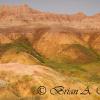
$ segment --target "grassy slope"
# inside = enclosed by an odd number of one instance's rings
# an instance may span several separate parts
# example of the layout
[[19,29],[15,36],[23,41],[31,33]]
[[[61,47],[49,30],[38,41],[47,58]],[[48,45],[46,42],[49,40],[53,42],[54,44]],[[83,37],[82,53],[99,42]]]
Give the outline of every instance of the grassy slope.
[[19,39],[14,42],[15,43],[4,44],[0,45],[0,52],[2,56],[3,54],[3,53],[10,49],[14,48],[14,50],[15,48],[18,53],[20,52],[24,52],[28,53],[36,58],[41,62],[43,62],[43,61],[40,55],[38,55],[40,54],[36,52],[35,49],[33,49],[31,45],[28,41],[29,40],[27,40],[23,38],[24,39]]
[[[0,45],[0,51],[1,55],[6,51],[12,48],[16,49],[18,53],[19,52],[21,52],[22,51],[28,53],[37,59],[41,62],[41,64],[51,67],[56,70],[61,72],[66,75],[69,75],[71,77],[76,77],[87,80],[94,81],[98,82],[100,80],[99,77],[98,72],[99,74],[99,70],[97,68],[100,64],[99,60],[98,55],[96,55],[94,51],[90,48],[87,48],[82,46],[78,44],[75,44],[71,45],[72,47],[80,49],[81,51],[87,54],[90,58],[93,57],[94,57],[94,61],[92,58],[92,64],[88,63],[90,64],[74,63],[69,63],[66,61],[64,61],[60,62],[55,59],[56,60],[52,59],[54,60],[47,59],[41,55],[36,51],[35,52],[35,48],[34,50],[31,45],[28,41],[28,40],[24,38],[20,38],[13,43]],[[89,71],[92,70],[91,68],[92,65],[94,69],[92,69],[97,71],[96,72],[94,76],[94,72]],[[98,63],[97,67],[96,65],[95,67],[95,63]],[[93,76],[94,77],[90,77],[89,73],[90,74]],[[98,76],[98,77],[97,78],[93,78],[95,77],[97,76]],[[88,70],[87,68],[88,65]]]
[[[73,79],[73,77],[76,78],[74,77],[81,79],[81,80],[90,81],[98,83],[100,82],[100,76],[99,71],[100,73],[100,67],[99,69],[100,63],[99,56],[97,55],[96,54],[91,48],[86,48],[82,46],[77,44],[73,44],[72,47],[77,48],[81,50],[86,53],[89,57],[95,57],[94,62],[93,59],[91,63],[82,64],[82,63],[77,64],[79,63],[68,63],[68,62],[64,60],[65,61],[60,62],[55,59],[56,60],[52,59],[54,60],[47,59],[40,54],[32,48],[31,44],[27,40],[23,38],[22,40],[22,38],[17,40],[13,43],[8,44],[0,45],[0,53],[1,53],[0,55],[3,55],[3,53],[10,49],[15,48],[17,52],[21,52],[22,51],[27,53],[31,55],[37,59],[41,62],[41,64],[48,66],[66,75]],[[11,99],[15,100],[19,100],[18,96],[11,94],[13,93],[9,94],[6,93],[3,97],[0,97],[0,100],[11,100]],[[34,96],[34,98],[22,98],[22,100],[40,100],[40,97]],[[16,93],[18,94],[17,91]],[[96,100],[98,100],[97,98]]]
[[[100,57],[92,48],[88,48],[83,46],[79,44],[73,44],[68,48],[72,47],[73,49],[76,48],[78,49],[86,55],[87,55],[89,61],[86,63],[79,63],[71,62],[67,60],[63,60],[62,62],[59,62],[59,60],[55,59],[52,60],[48,59],[45,60],[45,64],[46,64],[54,69],[59,71],[63,73],[68,76],[68,74],[71,78],[71,76],[73,77],[77,77],[82,79],[86,81],[93,81],[97,82],[99,81],[100,83],[100,78],[99,80],[100,75],[98,75],[100,70],[99,71],[100,61]],[[96,78],[92,78],[97,76],[99,77],[95,79]],[[92,74],[93,76],[93,77],[91,76]]]

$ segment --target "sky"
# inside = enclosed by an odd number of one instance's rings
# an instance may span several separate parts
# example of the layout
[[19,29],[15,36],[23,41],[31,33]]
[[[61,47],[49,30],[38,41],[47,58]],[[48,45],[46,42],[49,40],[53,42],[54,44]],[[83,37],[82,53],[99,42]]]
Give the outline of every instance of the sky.
[[52,12],[64,14],[71,14],[79,12],[83,12],[88,15],[94,15],[92,14],[100,13],[100,0],[0,0],[0,5],[4,4],[15,5],[27,4],[31,7],[35,9],[36,9],[48,12]]

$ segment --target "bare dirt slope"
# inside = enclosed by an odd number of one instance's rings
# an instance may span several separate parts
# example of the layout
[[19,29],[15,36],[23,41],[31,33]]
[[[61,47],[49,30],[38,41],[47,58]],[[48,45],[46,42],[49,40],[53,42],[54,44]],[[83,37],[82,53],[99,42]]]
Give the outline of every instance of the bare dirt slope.
[[[76,94],[72,95],[65,94],[61,95],[52,95],[49,90],[55,87],[56,86],[61,86],[61,85],[68,89],[69,88],[75,89],[73,88],[79,89],[79,93],[83,91],[87,86],[86,83],[78,82],[77,80],[72,81],[70,78],[62,76],[61,74],[53,70],[52,69],[45,66],[37,65],[26,65],[14,63],[11,63],[7,64],[0,64],[0,75],[1,81],[0,79],[1,88],[2,86],[6,87],[1,90],[0,91],[0,100],[7,100],[11,99],[16,100],[19,98],[23,98],[23,100],[28,100],[28,98],[30,98],[29,100],[34,100],[31,97],[32,95],[34,99],[35,100],[38,100],[35,98],[38,98],[40,100],[51,100],[49,99],[56,100],[60,100],[58,99],[65,100],[70,100],[68,99],[75,100],[86,100],[87,96],[88,98],[88,100],[97,100],[99,99],[98,95],[95,94],[95,91],[96,87],[92,85],[91,89],[93,93],[89,96],[87,95],[83,96],[79,94],[77,96]],[[37,95],[36,90],[40,85],[47,87],[47,93],[43,96]],[[9,85],[6,84],[10,83],[9,84]],[[27,97],[27,99],[24,98]],[[5,93],[7,94],[4,94]]]

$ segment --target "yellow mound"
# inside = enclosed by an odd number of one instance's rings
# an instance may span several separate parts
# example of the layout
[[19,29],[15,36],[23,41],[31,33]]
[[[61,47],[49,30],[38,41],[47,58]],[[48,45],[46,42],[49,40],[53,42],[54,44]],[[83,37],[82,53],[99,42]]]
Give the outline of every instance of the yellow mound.
[[28,64],[39,64],[39,61],[35,58],[29,54],[24,52],[18,52],[14,50],[9,50],[3,54],[0,60],[0,63],[15,63]]
[[[23,97],[28,99],[21,99],[24,100],[88,100],[98,100],[100,99],[98,95],[94,94],[97,92],[95,92],[96,86],[91,87],[90,90],[93,93],[90,95],[80,95],[80,93],[84,91],[85,88],[86,90],[87,85],[84,85],[86,84],[74,80],[67,77],[62,76],[61,74],[57,72],[52,69],[45,66],[37,65],[27,65],[21,64],[12,63],[8,64],[0,64],[0,85],[2,81],[4,85],[4,83],[8,83],[10,84],[6,87],[10,87],[8,88],[4,88],[1,90],[0,88],[0,100],[20,100],[18,99]],[[55,94],[56,92],[57,91],[52,91],[55,95],[52,95],[50,92],[50,90],[57,86],[63,86],[65,90],[70,88],[71,92],[73,88],[74,89],[78,89],[79,90],[79,94],[77,96],[76,94],[72,95],[67,94],[67,92],[64,96],[63,92],[60,91],[61,95],[59,94]],[[37,89],[41,86],[45,86],[46,88],[46,94],[42,95],[37,94]],[[86,94],[86,91],[85,92]],[[5,93],[7,94],[4,94]],[[35,99],[32,99],[33,98]]]

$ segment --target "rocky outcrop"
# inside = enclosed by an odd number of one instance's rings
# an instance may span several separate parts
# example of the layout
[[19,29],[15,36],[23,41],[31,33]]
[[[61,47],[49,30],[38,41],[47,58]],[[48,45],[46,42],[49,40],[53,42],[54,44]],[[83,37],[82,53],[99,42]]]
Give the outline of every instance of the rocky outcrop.
[[23,25],[34,25],[34,23],[50,24],[61,24],[66,25],[66,26],[75,28],[80,29],[100,29],[100,15],[99,13],[93,16],[87,16],[84,14],[80,12],[80,13],[75,14],[71,15],[57,14],[45,12],[40,12],[42,11],[35,10],[31,8],[26,5],[16,6],[12,6],[4,5],[6,6],[1,6],[0,9],[0,26],[14,26],[18,25],[16,26]]
[[42,12],[31,8],[26,5],[23,5],[19,6],[4,6],[0,7],[0,21],[2,25],[5,25],[2,28],[0,25],[0,43],[3,44],[8,43],[12,43],[16,40],[20,38],[20,41],[24,40],[23,39],[23,37],[28,40],[34,49],[38,52],[43,55],[47,58],[55,58],[53,59],[62,58],[68,60],[72,60],[76,62],[80,60],[80,61],[85,62],[93,60],[93,59],[90,58],[96,58],[96,56],[100,55],[100,24],[100,15],[99,13],[93,16],[87,16],[83,13],[81,12],[76,14],[70,15],[65,15]]
[[[72,29],[64,27],[56,26],[52,25],[54,26],[44,26],[38,27],[40,26],[30,29],[32,28],[18,28],[17,26],[15,30],[14,27],[12,31],[9,31],[12,29],[5,29],[1,31],[0,43],[3,44],[11,43],[13,44],[16,40],[20,43],[27,43],[24,41],[29,41],[29,42],[34,49],[39,53],[47,58],[58,59],[62,60],[65,59],[66,61],[81,62],[88,62],[93,61],[99,57],[96,57],[100,55],[100,35],[99,31],[88,31]],[[19,30],[21,31],[18,31]]]

